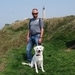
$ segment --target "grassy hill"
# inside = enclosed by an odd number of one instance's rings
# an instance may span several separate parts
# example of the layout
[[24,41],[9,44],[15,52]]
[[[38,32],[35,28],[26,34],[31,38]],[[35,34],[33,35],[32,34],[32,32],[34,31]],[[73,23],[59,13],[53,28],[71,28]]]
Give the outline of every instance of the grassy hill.
[[[75,73],[75,67],[74,69],[75,63],[74,57],[75,55],[75,50],[74,52],[75,48],[75,16],[71,15],[72,16],[68,16],[57,18],[52,18],[44,20],[45,28],[44,36],[43,39],[43,43],[42,43],[45,48],[44,53],[44,67],[46,71],[46,73],[42,73],[39,69],[40,72],[39,75],[51,75],[49,74],[54,75],[74,75]],[[26,75],[24,74],[28,75],[31,74],[29,75],[34,75],[36,74],[33,68],[32,70],[30,67],[21,65],[22,60],[23,61],[26,61],[25,51],[26,43],[26,38],[28,23],[29,20],[25,20],[23,21],[18,21],[13,23],[9,25],[5,25],[3,29],[0,30],[0,75]]]

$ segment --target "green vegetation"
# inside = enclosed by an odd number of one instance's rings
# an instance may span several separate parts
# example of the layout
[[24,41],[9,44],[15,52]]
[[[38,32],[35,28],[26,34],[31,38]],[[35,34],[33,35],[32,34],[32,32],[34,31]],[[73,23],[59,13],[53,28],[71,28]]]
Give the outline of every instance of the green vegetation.
[[[75,75],[75,59],[74,61],[75,57],[75,45],[74,47],[75,43],[75,16],[71,15],[72,16],[69,16],[57,18],[48,19],[44,21],[45,25],[45,30],[44,37],[42,45],[45,47],[44,52],[44,68],[46,72],[44,73],[41,72],[41,70],[39,70],[39,74],[37,75]],[[25,49],[26,45],[26,40],[27,28],[28,20],[24,20],[26,21],[18,21],[10,25],[6,26],[1,30],[0,31],[0,75],[34,75],[36,74],[34,68],[30,68],[29,66],[24,66],[21,64],[23,61],[27,62],[25,53],[26,53]],[[34,54],[34,51],[33,52]]]

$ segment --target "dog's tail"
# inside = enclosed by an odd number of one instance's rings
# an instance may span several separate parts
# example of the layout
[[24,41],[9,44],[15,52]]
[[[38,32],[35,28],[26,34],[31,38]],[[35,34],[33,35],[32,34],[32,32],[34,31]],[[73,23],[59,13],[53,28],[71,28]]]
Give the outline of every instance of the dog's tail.
[[26,65],[30,66],[32,64],[28,63],[22,62],[22,65]]

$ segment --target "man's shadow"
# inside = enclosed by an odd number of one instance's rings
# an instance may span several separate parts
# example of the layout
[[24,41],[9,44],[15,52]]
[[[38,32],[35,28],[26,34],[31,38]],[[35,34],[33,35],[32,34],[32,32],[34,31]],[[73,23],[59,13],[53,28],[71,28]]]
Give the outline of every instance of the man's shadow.
[[[22,53],[23,60],[27,61],[27,54],[26,53]],[[32,56],[33,58],[33,54],[32,52]]]
[[23,59],[24,60],[26,61],[27,59],[26,53],[22,53]]
[[75,49],[75,40],[71,40],[73,41],[66,42],[66,47],[73,49]]

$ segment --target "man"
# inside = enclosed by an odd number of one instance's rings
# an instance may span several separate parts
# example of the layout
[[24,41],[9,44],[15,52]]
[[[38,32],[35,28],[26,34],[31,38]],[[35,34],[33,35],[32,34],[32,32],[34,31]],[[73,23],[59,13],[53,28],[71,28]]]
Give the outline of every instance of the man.
[[26,49],[27,59],[30,63],[32,59],[32,56],[31,51],[35,43],[35,45],[40,45],[42,42],[43,35],[44,31],[44,27],[43,22],[41,18],[38,18],[38,9],[34,8],[33,10],[32,8],[32,14],[33,18],[31,20],[30,18],[29,26],[28,30],[29,29],[28,31],[27,38],[27,45]]

